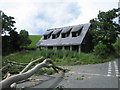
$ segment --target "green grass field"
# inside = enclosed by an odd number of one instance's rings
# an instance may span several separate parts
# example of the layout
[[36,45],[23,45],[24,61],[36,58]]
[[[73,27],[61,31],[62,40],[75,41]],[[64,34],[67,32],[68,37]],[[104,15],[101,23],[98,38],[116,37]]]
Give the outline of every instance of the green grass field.
[[42,36],[43,35],[29,35],[30,40],[32,40],[32,43],[27,47],[30,48],[35,48],[36,46],[36,45]]

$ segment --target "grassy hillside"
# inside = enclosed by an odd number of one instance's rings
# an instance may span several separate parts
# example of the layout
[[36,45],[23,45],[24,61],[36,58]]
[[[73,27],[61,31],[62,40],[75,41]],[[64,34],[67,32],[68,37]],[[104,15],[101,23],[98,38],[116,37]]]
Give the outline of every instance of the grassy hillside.
[[36,45],[42,36],[43,35],[29,35],[29,37],[32,41],[32,43],[27,47],[31,48],[35,48],[36,46]]

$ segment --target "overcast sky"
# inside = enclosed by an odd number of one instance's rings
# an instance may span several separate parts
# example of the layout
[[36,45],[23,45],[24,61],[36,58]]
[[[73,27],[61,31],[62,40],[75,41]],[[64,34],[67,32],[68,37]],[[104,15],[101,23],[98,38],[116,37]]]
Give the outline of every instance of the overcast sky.
[[17,27],[17,29],[18,33],[21,29],[25,29],[32,35],[42,35],[46,30],[47,29],[60,27],[67,26],[82,24],[87,23],[92,19],[97,17],[97,15],[99,12],[99,10],[103,11],[107,11],[118,7],[118,1],[120,0],[0,0],[0,8],[6,15],[14,17],[16,22],[15,27]]

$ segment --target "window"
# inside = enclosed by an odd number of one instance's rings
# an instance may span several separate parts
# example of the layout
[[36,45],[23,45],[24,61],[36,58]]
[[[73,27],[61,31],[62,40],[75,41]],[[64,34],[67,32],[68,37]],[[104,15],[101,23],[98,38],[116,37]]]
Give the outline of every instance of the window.
[[45,41],[48,37],[48,35],[44,35],[44,39]]
[[44,35],[44,40],[49,39],[52,33],[52,31],[50,34],[46,35]]
[[81,29],[75,32],[72,32],[72,37],[76,37],[80,35],[82,30],[82,27]]
[[53,34],[52,37],[52,39],[55,39],[59,37],[60,36],[60,32],[62,31],[58,32],[57,34]]
[[59,33],[57,33],[56,37],[58,38],[60,35],[61,30]]
[[62,33],[61,37],[64,38],[65,38],[65,35],[67,34],[63,33]]
[[70,30],[65,33],[62,33],[61,37],[64,38],[68,37],[70,34],[70,32],[72,29],[73,28],[69,29]]
[[72,32],[72,37],[77,37],[77,32]]
[[52,34],[49,34],[47,39],[49,39],[51,35]]
[[53,46],[48,46],[48,49],[53,49]]
[[52,39],[55,39],[56,37],[56,35],[52,35]]

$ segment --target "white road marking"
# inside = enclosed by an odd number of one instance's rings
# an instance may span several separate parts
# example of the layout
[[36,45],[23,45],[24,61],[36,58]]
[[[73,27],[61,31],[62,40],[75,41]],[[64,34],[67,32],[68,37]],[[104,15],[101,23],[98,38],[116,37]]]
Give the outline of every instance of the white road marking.
[[112,68],[111,70],[112,66],[111,68],[111,62],[109,62],[108,68],[108,72],[107,76],[111,76],[111,74]]
[[111,67],[112,62],[109,62],[108,66],[108,70],[107,75],[98,74],[90,73],[86,73],[74,72],[72,71],[68,73],[75,74],[79,74],[90,75],[101,76],[114,77],[120,77],[118,67],[116,61],[114,61],[115,73],[117,75],[111,75],[112,73],[112,65]]
[[119,76],[119,72],[118,67],[116,61],[114,61],[115,72],[117,77]]

